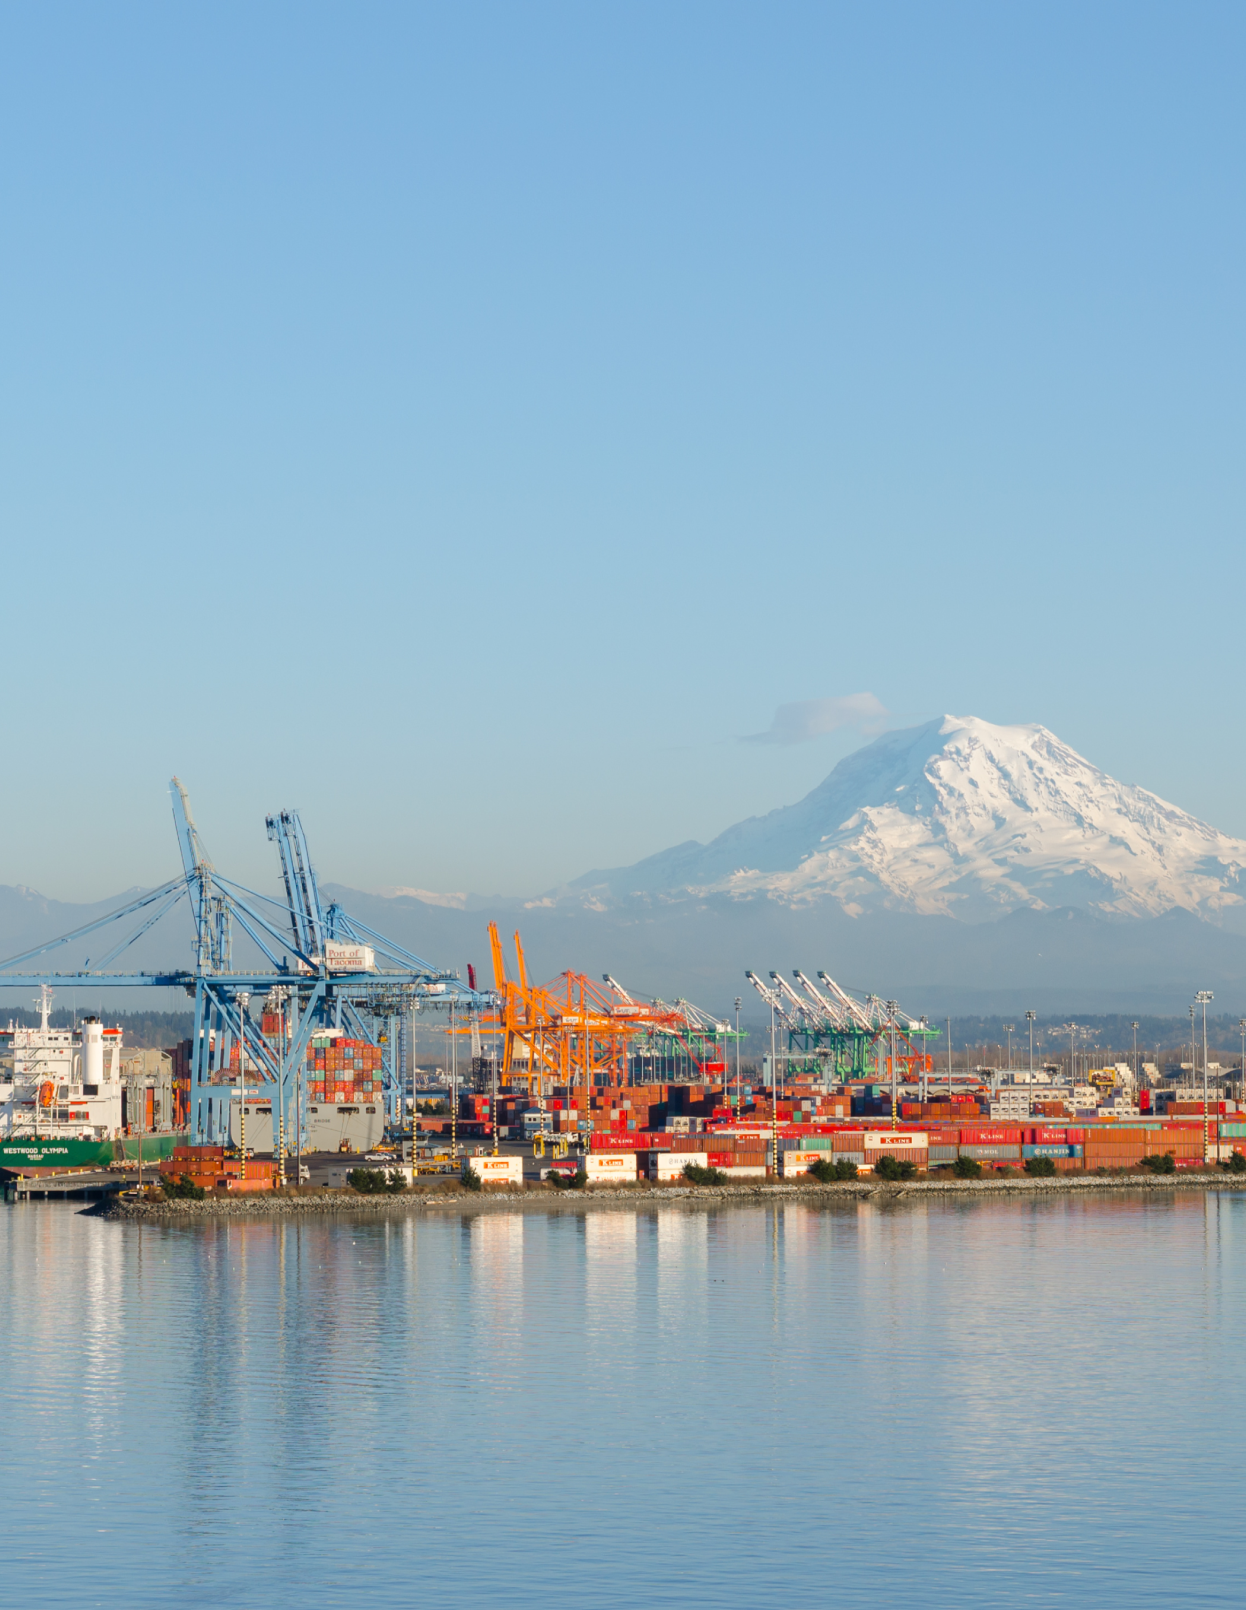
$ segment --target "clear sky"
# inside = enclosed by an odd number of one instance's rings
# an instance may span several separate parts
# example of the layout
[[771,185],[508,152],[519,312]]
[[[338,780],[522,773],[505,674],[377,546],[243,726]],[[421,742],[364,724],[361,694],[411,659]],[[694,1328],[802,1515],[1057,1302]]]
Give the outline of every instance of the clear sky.
[[241,877],[269,876],[264,811],[299,806],[322,878],[355,886],[523,893],[658,850],[799,797],[871,732],[947,712],[1044,724],[1106,769],[1246,836],[1241,703],[1246,646],[1242,197],[1246,12],[1239,4],[566,3],[136,4],[7,6],[0,18],[0,491],[7,743],[0,876],[66,899],[98,898],[178,869],[165,781],[181,775],[217,862]]

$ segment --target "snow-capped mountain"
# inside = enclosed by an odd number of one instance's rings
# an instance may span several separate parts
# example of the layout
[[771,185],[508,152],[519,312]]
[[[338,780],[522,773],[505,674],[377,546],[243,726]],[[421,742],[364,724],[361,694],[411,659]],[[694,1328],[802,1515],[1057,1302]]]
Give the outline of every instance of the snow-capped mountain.
[[1119,916],[1154,916],[1178,906],[1217,919],[1246,904],[1246,841],[1231,838],[1142,788],[1117,782],[1039,725],[996,726],[979,719],[947,716],[917,728],[889,733],[847,758],[801,802],[739,823],[706,845],[688,842],[625,869],[589,874],[572,886],[580,899],[612,901],[633,896],[724,895],[767,898],[790,906],[831,898],[851,915],[883,910],[950,915],[977,922],[1015,910],[1078,907]]

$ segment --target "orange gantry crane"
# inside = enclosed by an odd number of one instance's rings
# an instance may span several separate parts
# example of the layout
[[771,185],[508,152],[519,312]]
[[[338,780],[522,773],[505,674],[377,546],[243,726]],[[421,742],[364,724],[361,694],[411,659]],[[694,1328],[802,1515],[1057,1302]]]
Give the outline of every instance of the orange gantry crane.
[[525,1081],[529,1096],[541,1102],[555,1085],[588,1096],[598,1086],[621,1086],[627,1082],[628,1046],[633,1037],[652,1028],[652,1009],[644,1003],[618,1001],[583,974],[568,970],[546,985],[529,984],[520,933],[514,935],[518,978],[508,977],[497,924],[490,921],[489,932],[495,987],[500,1003],[498,1018],[487,1025],[501,1030],[504,1037],[503,1059],[499,1074],[502,1087],[513,1088]]

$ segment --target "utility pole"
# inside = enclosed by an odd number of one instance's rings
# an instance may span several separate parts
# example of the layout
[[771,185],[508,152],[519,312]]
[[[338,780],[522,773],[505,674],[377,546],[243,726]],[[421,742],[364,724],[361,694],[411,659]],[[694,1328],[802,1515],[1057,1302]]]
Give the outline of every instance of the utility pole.
[[1196,993],[1196,1001],[1202,1008],[1203,1072],[1203,1118],[1204,1164],[1209,1161],[1208,1071],[1207,1010],[1207,1006],[1214,998],[1213,991],[1203,990]]

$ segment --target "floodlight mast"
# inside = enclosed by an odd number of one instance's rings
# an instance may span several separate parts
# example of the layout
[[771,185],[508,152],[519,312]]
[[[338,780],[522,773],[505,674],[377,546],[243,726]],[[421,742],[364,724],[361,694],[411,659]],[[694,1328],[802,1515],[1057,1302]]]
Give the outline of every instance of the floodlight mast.
[[1203,1101],[1202,1105],[1203,1127],[1203,1155],[1204,1165],[1209,1161],[1209,1127],[1208,1104],[1209,1099],[1208,1056],[1207,1006],[1214,998],[1213,991],[1201,990],[1196,993],[1195,1000],[1202,1008],[1203,1074]]

